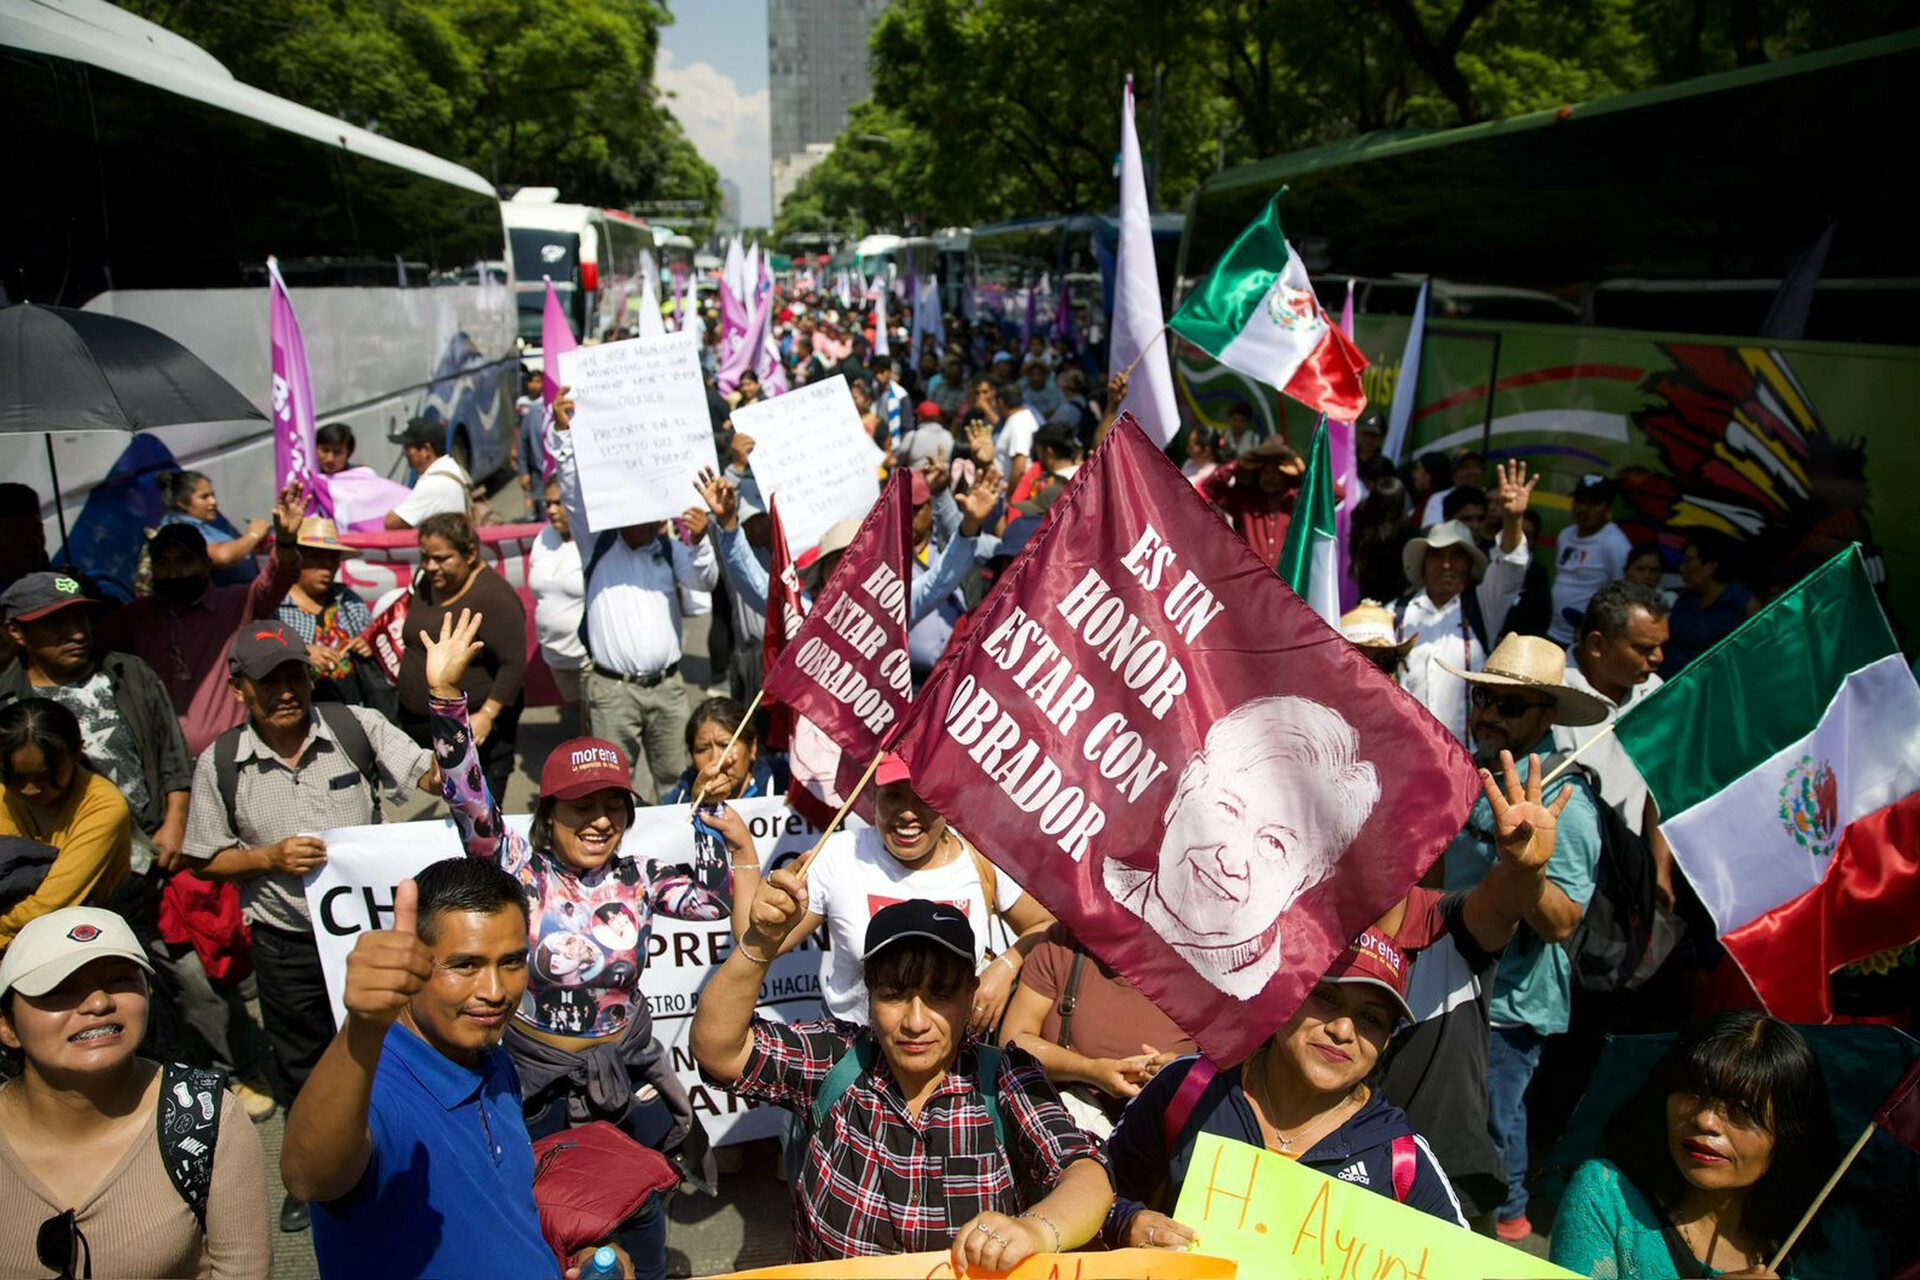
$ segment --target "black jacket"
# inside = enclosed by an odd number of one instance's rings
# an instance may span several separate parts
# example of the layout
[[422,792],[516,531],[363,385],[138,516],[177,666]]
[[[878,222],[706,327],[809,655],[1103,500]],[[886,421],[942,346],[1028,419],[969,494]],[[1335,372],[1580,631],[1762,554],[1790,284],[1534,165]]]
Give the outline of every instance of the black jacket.
[[[140,830],[150,835],[165,821],[168,792],[191,792],[194,766],[167,690],[153,670],[138,656],[116,652],[103,655],[97,664],[113,686],[115,707],[131,731],[141,762],[148,798],[143,810],[133,815]],[[21,659],[0,673],[0,708],[35,695]]]

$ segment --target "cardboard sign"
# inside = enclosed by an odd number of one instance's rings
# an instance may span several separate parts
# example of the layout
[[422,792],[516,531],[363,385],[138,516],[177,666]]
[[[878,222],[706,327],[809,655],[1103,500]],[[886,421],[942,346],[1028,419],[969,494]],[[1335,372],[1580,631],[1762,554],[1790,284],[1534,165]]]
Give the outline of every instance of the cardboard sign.
[[879,495],[879,467],[885,458],[862,423],[843,374],[734,411],[733,428],[755,440],[750,463],[762,495],[778,498],[790,549],[796,557],[818,544],[825,531],[838,520],[862,518]]
[[1541,1259],[1394,1201],[1390,1187],[1379,1191],[1330,1177],[1279,1155],[1210,1133],[1200,1133],[1173,1218],[1194,1231],[1202,1248],[1238,1262],[1245,1273],[1275,1280],[1435,1280],[1468,1276],[1495,1280],[1550,1280],[1574,1275]]
[[[346,959],[361,931],[390,927],[395,886],[432,863],[463,855],[451,819],[337,829],[323,833],[328,861],[305,880],[306,895],[336,1026],[342,1018]],[[651,1009],[655,1032],[714,1144],[731,1143],[778,1134],[783,1115],[778,1107],[749,1104],[703,1082],[689,1048],[691,1019],[699,991],[733,946],[728,920],[680,920],[656,909],[647,943],[647,962],[638,984]],[[804,946],[774,962],[763,985],[757,1013],[783,1021],[805,1021],[823,1016],[820,985],[825,966],[823,929]],[[786,864],[811,847],[819,833],[775,797],[738,801],[733,806],[747,825],[766,869]],[[688,805],[641,809],[622,843],[621,856],[672,862],[686,857],[692,840]],[[531,819],[525,815],[506,817],[507,826],[524,834]]]
[[576,403],[572,428],[586,515],[594,530],[603,531],[676,516],[699,501],[694,487],[702,467],[717,465],[696,339],[682,332],[583,347],[561,354],[558,371]]
[[[1234,1280],[1239,1273],[1238,1265],[1227,1258],[1141,1249],[1129,1249],[1110,1252],[1036,1254],[1006,1272],[969,1269],[968,1280]],[[949,1252],[926,1252],[917,1254],[843,1259],[809,1264],[792,1264],[728,1273],[713,1280],[956,1280]]]

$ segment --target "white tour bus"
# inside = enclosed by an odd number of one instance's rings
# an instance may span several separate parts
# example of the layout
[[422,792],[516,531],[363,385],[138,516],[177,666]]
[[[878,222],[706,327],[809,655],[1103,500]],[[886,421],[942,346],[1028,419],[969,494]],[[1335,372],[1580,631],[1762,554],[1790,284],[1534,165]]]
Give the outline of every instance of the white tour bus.
[[616,314],[621,303],[637,297],[641,253],[654,245],[655,238],[649,225],[623,211],[559,202],[557,187],[523,187],[501,206],[514,261],[519,335],[532,349],[541,346],[546,276],[550,278],[577,340],[602,341],[623,322]]
[[[103,0],[11,0],[0,7],[0,120],[9,121],[8,183],[0,205],[0,305],[25,301],[112,313],[158,329],[184,344],[267,412],[270,402],[268,255],[276,255],[304,332],[319,423],[346,422],[357,437],[356,461],[404,482],[408,469],[393,438],[420,414],[446,422],[450,449],[479,478],[507,463],[514,432],[517,374],[511,282],[499,202],[489,183],[465,168],[243,84],[198,46]],[[272,437],[266,422],[164,428],[127,439],[102,434],[55,435],[59,487],[70,526],[98,487],[102,515],[138,476],[171,464],[208,473],[225,515],[238,525],[271,509]],[[51,548],[59,546],[46,446],[39,436],[0,436],[0,477],[34,485],[45,503]]]

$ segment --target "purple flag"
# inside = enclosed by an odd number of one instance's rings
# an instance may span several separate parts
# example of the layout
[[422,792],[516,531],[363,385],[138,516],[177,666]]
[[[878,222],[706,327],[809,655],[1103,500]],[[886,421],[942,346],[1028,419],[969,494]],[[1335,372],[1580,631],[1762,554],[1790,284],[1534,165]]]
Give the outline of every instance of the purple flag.
[[735,294],[729,282],[723,278],[719,285],[719,293],[722,323],[719,356],[723,364],[731,363],[745,339],[750,325],[750,314],[741,298]]
[[543,400],[545,405],[550,407],[557,395],[560,387],[558,366],[559,355],[576,348],[578,343],[558,298],[550,277],[543,277],[545,284],[545,300],[542,329]]
[[276,259],[269,257],[270,295],[271,394],[274,429],[275,479],[276,491],[298,482],[308,488],[308,509],[332,517],[331,497],[326,480],[314,467],[316,418],[310,377],[302,333]]
[[685,324],[682,274],[676,269],[672,274],[674,302],[674,307],[673,311],[676,331],[684,329]]
[[[759,366],[763,344],[770,335],[768,323],[772,310],[771,301],[766,305],[754,308],[751,321],[729,352],[723,344],[722,363],[716,375],[716,385],[722,394],[730,394],[736,389],[742,373],[750,369],[760,374]],[[767,390],[762,376],[763,392]],[[722,290],[727,289],[723,281]]]

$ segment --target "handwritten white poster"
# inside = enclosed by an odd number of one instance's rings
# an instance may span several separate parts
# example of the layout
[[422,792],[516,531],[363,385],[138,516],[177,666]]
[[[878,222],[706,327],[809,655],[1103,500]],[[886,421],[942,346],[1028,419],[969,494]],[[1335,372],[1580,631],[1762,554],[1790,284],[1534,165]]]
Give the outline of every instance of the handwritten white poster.
[[559,374],[576,401],[572,427],[586,516],[596,532],[675,516],[700,501],[694,487],[701,467],[717,465],[695,334],[688,332],[580,347],[560,355]]
[[756,443],[749,462],[763,496],[776,498],[790,550],[796,556],[817,545],[825,530],[840,519],[861,519],[879,496],[879,466],[885,458],[862,423],[843,375],[837,376],[737,410],[731,417],[735,430],[751,437]]
[[[336,1025],[342,1017],[346,959],[362,931],[389,927],[397,883],[438,861],[463,855],[450,820],[343,828],[323,833],[329,860],[305,880],[306,896]],[[701,988],[733,947],[728,920],[676,919],[663,908],[655,911],[646,944],[647,959],[638,984],[650,1007],[655,1032],[714,1143],[729,1143],[776,1135],[783,1123],[778,1108],[748,1104],[702,1081],[688,1045],[692,1015]],[[826,967],[825,930],[772,965],[761,989],[758,1014],[783,1021],[800,1021],[822,1017],[820,981]],[[766,870],[786,864],[811,848],[819,833],[777,797],[743,800],[733,806],[747,824]],[[694,859],[688,806],[642,808],[622,842],[621,856],[673,864]],[[524,835],[531,818],[509,815],[506,825]]]

